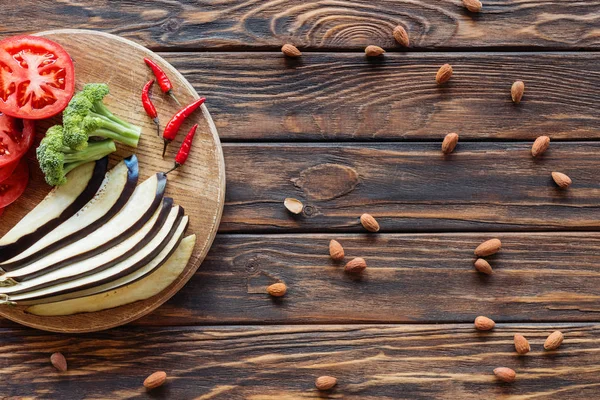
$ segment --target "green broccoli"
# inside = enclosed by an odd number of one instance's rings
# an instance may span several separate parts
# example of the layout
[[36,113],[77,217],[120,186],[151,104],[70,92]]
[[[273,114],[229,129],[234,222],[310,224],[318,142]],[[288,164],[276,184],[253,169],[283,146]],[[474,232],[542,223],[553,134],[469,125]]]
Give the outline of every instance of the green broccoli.
[[116,151],[116,146],[113,140],[108,139],[106,140],[90,142],[84,150],[73,150],[64,144],[64,132],[62,126],[57,125],[48,129],[45,136],[36,150],[36,154],[41,168],[45,175],[46,182],[50,185],[54,186],[63,184],[67,182],[66,176],[71,170],[85,163],[101,159],[111,153]]
[[141,127],[133,125],[120,119],[110,112],[103,103],[103,99],[110,92],[107,84],[86,84],[83,90],[74,95],[66,109],[63,111],[64,143],[72,149],[77,150],[84,150],[88,144],[88,138],[93,136],[111,139],[132,147],[137,147],[141,133]]

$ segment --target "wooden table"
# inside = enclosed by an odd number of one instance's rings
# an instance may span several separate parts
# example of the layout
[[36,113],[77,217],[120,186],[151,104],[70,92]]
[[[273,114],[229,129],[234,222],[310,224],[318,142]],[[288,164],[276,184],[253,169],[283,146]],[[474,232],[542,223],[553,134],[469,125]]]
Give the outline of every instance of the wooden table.
[[[181,71],[204,96],[220,131],[227,163],[227,198],[220,233],[205,263],[182,291],[153,314],[122,328],[81,336],[50,334],[0,321],[0,394],[7,397],[67,399],[92,398],[248,399],[261,400],[323,398],[369,399],[600,398],[600,115],[600,3],[596,1],[485,0],[481,14],[467,13],[458,0],[241,1],[20,1],[3,3],[2,36],[63,27],[96,29],[122,35],[157,51]],[[328,258],[328,240],[340,240],[348,257],[363,256],[370,266],[361,279],[352,278]],[[487,238],[501,237],[504,250],[490,259],[496,271],[491,277],[480,276],[472,267],[474,247]],[[155,370],[166,370],[170,378],[165,387],[146,393],[141,381]],[[539,161],[528,154],[533,140],[543,133],[553,138],[550,149]],[[443,158],[439,146],[446,132],[459,132],[461,140],[454,154]],[[265,294],[265,286],[279,278],[290,286],[286,297],[275,302]],[[399,23],[407,28],[413,46],[407,51],[394,44],[390,31]],[[565,333],[565,342],[557,352],[543,352],[545,336],[558,328]],[[380,234],[366,234],[357,220],[364,211],[373,214],[382,225]],[[532,343],[532,353],[518,358],[513,347],[513,334],[522,332]],[[284,197],[298,197],[307,205],[304,215],[293,217],[282,207]],[[337,389],[319,395],[313,381],[322,374],[339,378]],[[438,88],[433,77],[443,63],[452,63],[455,73],[449,84]],[[479,334],[471,324],[477,315],[487,315],[497,322],[494,332]],[[491,371],[500,365],[517,370],[514,384],[497,383]],[[569,191],[557,190],[549,175],[556,170],[567,173],[575,182]],[[66,354],[69,372],[55,373],[47,358],[55,351]],[[526,93],[520,106],[510,102],[510,86],[516,80],[525,80]],[[278,50],[286,41],[296,44],[305,54],[298,60],[285,59]],[[362,50],[371,43],[388,50],[383,58],[367,61]]]

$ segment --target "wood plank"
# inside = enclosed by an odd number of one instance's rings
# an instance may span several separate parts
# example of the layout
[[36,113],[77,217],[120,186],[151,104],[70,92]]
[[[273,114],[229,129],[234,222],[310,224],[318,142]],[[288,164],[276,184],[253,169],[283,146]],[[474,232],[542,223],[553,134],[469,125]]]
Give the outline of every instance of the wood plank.
[[[81,336],[46,334],[30,330],[1,330],[2,369],[0,373],[4,398],[27,397],[82,399],[130,398],[287,400],[324,398],[365,399],[435,399],[532,398],[577,399],[597,397],[600,381],[597,374],[600,369],[600,325],[500,325],[491,333],[476,333],[471,325],[352,326],[230,327],[151,329],[121,329]],[[141,385],[145,377],[156,370],[165,370],[170,378],[163,387],[147,393]],[[542,345],[545,337],[557,327],[565,334],[565,342],[556,352],[543,352]],[[315,378],[324,374],[336,376],[339,384],[331,392],[320,394],[314,387]],[[517,380],[512,384],[499,383],[491,373],[498,365],[513,368],[517,373]],[[520,332],[530,340],[532,352],[519,358],[514,351],[513,336]],[[68,360],[69,372],[57,373],[49,363],[49,355],[60,350]]]
[[[459,133],[462,140],[532,140],[541,135],[549,135],[553,140],[600,139],[600,125],[596,106],[600,101],[600,53],[435,53],[387,54],[381,59],[367,60],[363,54],[335,53],[308,53],[297,61],[286,60],[280,53],[197,53],[161,54],[187,77],[200,94],[208,98],[207,104],[214,116],[222,139],[242,141],[257,140],[332,141],[365,140],[371,141],[436,140],[453,131]],[[436,72],[445,62],[453,65],[454,75],[447,85],[438,86],[435,81]],[[511,84],[522,79],[527,87],[521,105],[513,104],[510,97]]]
[[[225,144],[224,148],[227,180],[227,189],[225,209],[220,228],[220,232],[364,232],[358,217],[366,211],[377,218],[383,232],[559,230],[590,230],[600,228],[600,194],[596,170],[600,159],[600,142],[569,142],[553,143],[547,153],[538,160],[530,156],[531,143],[459,143],[454,153],[447,157],[442,156],[439,143],[339,144]],[[282,205],[285,197],[295,197],[303,201],[306,207],[303,215],[294,218]],[[574,183],[569,190],[560,190],[551,179],[551,171],[562,171],[571,177]]]
[[118,2],[91,0],[60,2],[22,0],[18,2],[7,2],[3,8],[4,18],[2,32],[5,36],[27,32],[32,29],[44,30],[64,27],[96,29],[122,35],[154,49],[173,47],[192,49],[220,48],[225,49],[276,49],[286,42],[292,42],[303,48],[361,49],[370,43],[389,48],[396,48],[390,32],[398,23],[409,31],[413,48],[479,48],[484,47],[549,48],[600,48],[600,40],[597,29],[600,6],[597,1],[553,2],[543,0],[513,1],[484,1],[483,11],[478,14],[468,13],[459,0],[390,0],[374,2],[366,0],[337,1],[269,0],[238,0],[191,2],[160,0]]
[[[396,234],[368,235],[219,235],[202,266],[184,288],[168,302],[135,324],[150,326],[165,326],[211,324],[268,324],[458,322],[471,322],[479,315],[487,315],[498,322],[543,321],[593,322],[598,320],[600,309],[600,233],[458,234],[403,235]],[[497,235],[504,242],[502,251],[488,259],[495,271],[492,276],[483,276],[473,269],[473,249],[484,240]],[[347,260],[359,256],[365,258],[369,266],[362,278],[347,276],[343,271],[343,263],[331,262],[328,253],[328,243],[333,238],[339,240],[345,248]],[[273,301],[265,292],[266,286],[279,280],[285,281],[289,293],[281,300]]]

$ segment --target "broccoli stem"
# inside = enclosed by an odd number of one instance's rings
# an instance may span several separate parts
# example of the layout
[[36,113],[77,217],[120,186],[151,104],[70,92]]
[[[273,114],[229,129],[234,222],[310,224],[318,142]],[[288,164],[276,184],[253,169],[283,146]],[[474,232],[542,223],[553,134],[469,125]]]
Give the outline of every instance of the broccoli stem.
[[89,136],[99,136],[115,140],[132,147],[137,147],[141,133],[141,128],[138,127],[130,128],[121,123],[116,122],[103,115],[93,113],[89,115],[98,118],[101,122],[100,128],[92,132]]
[[79,151],[69,150],[64,153],[64,173],[65,175],[79,166],[88,162],[98,160],[116,151],[116,144],[111,140],[102,140],[104,141],[90,142],[88,146],[85,150]]
[[106,107],[102,101],[98,101],[94,103],[94,110],[93,112],[99,116],[103,116],[113,121],[114,122],[124,126],[132,130],[141,132],[141,128],[117,117]]

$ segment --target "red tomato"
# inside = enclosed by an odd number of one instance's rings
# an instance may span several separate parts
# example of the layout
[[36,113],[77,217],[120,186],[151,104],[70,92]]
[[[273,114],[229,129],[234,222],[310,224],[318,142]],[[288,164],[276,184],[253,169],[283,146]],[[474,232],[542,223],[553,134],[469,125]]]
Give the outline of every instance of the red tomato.
[[7,166],[0,168],[0,183],[1,183],[9,177],[10,177],[18,165],[18,161],[13,163],[7,165]]
[[12,164],[17,164],[19,159],[26,153],[33,143],[35,134],[33,121],[16,119],[0,113],[0,168],[4,168]]
[[0,208],[4,208],[19,198],[24,191],[28,183],[29,177],[29,171],[27,161],[26,159],[22,159],[14,172],[9,178],[0,183]]
[[74,69],[72,61],[67,52],[58,44],[45,38],[33,36],[15,36],[0,41],[0,112],[15,117],[26,119],[44,119],[60,113],[66,107],[74,93]]

